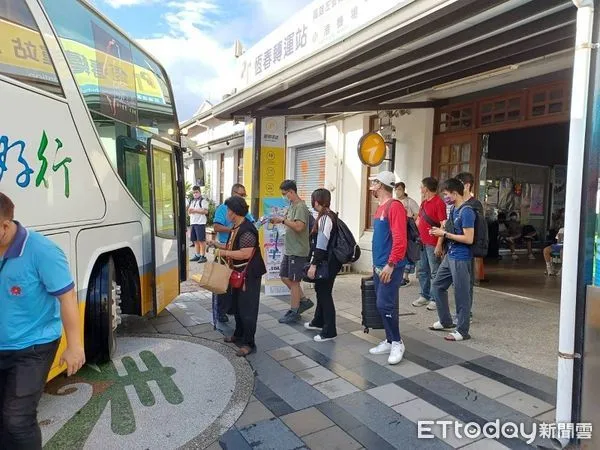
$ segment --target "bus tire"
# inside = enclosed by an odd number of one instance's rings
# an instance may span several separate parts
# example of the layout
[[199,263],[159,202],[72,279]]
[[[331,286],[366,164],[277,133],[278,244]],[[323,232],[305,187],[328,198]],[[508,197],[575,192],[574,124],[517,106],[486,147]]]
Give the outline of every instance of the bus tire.
[[115,281],[115,266],[112,257],[104,254],[95,264],[88,286],[85,310],[84,337],[86,360],[92,363],[102,363],[110,361],[116,349],[116,329],[121,320],[120,313],[120,288]]

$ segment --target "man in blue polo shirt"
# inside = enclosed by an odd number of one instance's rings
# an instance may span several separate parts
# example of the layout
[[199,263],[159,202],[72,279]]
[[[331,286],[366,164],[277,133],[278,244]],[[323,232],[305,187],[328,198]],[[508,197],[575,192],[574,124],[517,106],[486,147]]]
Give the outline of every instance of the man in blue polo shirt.
[[[233,224],[227,220],[227,208],[224,203],[216,208],[213,221],[213,228],[217,235],[217,240],[218,244],[226,244],[233,226]],[[213,295],[213,307],[217,307],[217,313],[218,321],[224,323],[229,321],[227,314],[231,307],[231,298],[229,293],[219,295]],[[237,197],[246,198],[246,190],[243,184],[236,183],[232,186],[231,195],[233,197]],[[254,222],[254,219],[250,213],[245,218],[251,222]]]
[[63,326],[67,337],[67,347],[61,356],[61,364],[66,364],[68,376],[76,373],[85,362],[84,348],[82,344],[79,311],[73,281],[66,257],[59,247],[43,235],[26,229],[14,219],[14,203],[0,191],[0,449],[41,449],[41,432],[37,422],[37,408],[50,369],[59,345]]
[[[443,183],[442,190],[446,203],[452,206],[445,228],[433,227],[430,231],[430,235],[443,238],[448,244],[448,251],[441,264],[431,287],[432,295],[436,301],[439,320],[429,328],[438,331],[452,331],[444,338],[449,341],[459,341],[470,339],[469,331],[470,327],[470,315],[472,304],[472,285],[471,281],[473,256],[472,247],[474,236],[476,215],[472,207],[467,201],[470,197],[469,192],[465,192],[463,183],[454,177]],[[455,326],[450,313],[448,299],[448,288],[454,284],[454,291],[457,321]]]

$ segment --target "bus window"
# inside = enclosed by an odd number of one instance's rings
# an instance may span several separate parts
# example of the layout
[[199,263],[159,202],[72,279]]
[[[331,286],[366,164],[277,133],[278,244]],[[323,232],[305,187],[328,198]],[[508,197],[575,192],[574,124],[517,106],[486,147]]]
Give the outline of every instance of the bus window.
[[24,0],[0,0],[0,73],[27,84],[63,97],[63,92],[47,49],[35,21]]
[[111,163],[117,170],[118,174],[133,197],[147,214],[150,215],[150,203],[149,182],[145,139],[136,136],[145,134],[137,130],[133,129],[127,125],[101,115],[97,113],[91,113],[103,147]]
[[135,76],[132,61],[131,46],[128,39],[105,22],[80,2],[75,0],[44,0],[44,7],[57,33],[68,64],[90,110],[96,111],[124,122],[133,124],[137,122],[137,108],[135,94]]
[[157,64],[153,62],[150,58],[137,48],[133,47],[132,49],[134,65],[136,73],[136,83],[138,107],[138,116],[139,126],[145,129],[152,131],[158,135],[167,136],[169,129],[176,128],[172,102],[167,85],[166,78]]
[[67,60],[89,109],[158,135],[168,137],[168,130],[176,127],[174,109],[167,85],[166,77],[158,65],[127,38],[78,0],[43,0],[45,9],[58,35]]
[[154,189],[156,200],[156,232],[158,236],[175,237],[175,206],[174,195],[172,154],[153,148],[154,170]]
[[146,146],[143,142],[130,138],[119,136],[117,139],[117,166],[119,175],[123,180],[131,194],[147,213],[150,214],[150,194]]

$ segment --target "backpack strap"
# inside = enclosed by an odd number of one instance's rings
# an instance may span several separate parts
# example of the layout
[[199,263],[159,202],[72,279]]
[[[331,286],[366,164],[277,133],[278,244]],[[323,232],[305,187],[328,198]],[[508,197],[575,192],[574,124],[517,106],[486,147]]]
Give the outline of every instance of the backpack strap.
[[389,221],[389,212],[392,205],[395,202],[399,203],[404,207],[400,201],[392,198],[388,203],[387,203],[385,212],[386,216],[386,217]]
[[420,207],[419,212],[419,216],[425,220],[431,227],[439,228],[442,224],[439,222],[434,221],[425,211],[423,204]]

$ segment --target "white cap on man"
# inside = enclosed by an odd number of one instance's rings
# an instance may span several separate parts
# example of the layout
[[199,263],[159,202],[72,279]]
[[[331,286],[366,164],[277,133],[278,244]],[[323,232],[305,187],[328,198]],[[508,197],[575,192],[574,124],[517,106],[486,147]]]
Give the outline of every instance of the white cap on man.
[[371,181],[376,181],[386,186],[394,188],[395,186],[396,179],[395,175],[391,172],[387,171],[382,171],[375,175],[376,176],[369,177],[370,182]]

